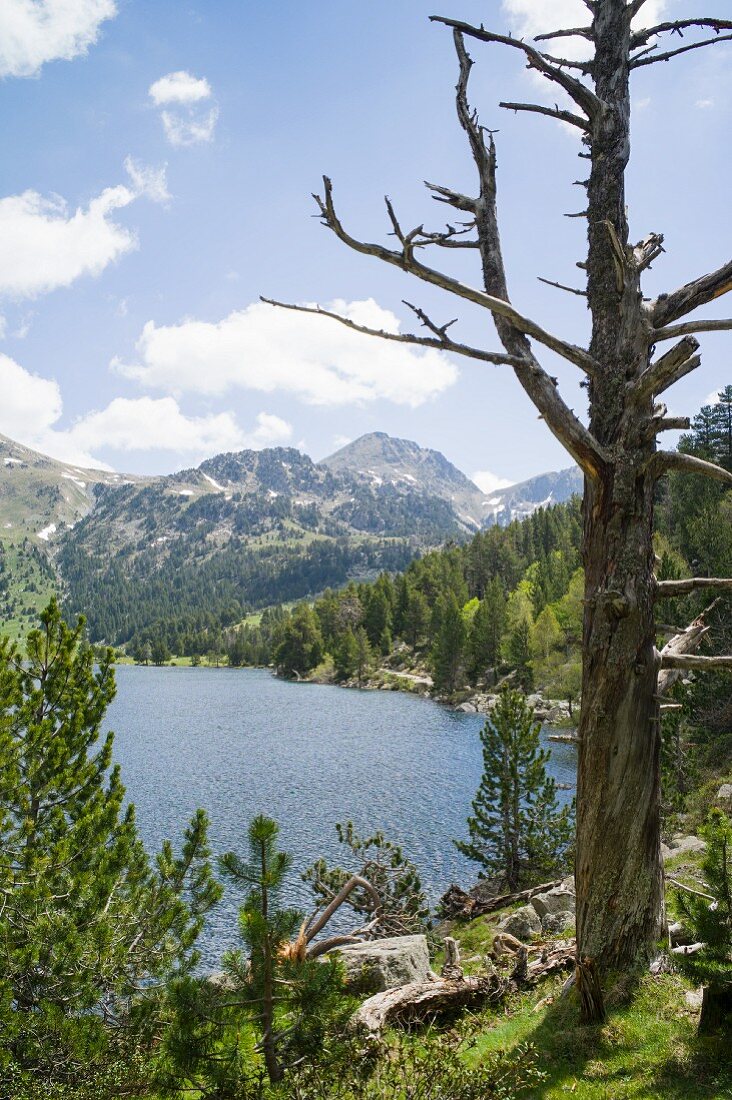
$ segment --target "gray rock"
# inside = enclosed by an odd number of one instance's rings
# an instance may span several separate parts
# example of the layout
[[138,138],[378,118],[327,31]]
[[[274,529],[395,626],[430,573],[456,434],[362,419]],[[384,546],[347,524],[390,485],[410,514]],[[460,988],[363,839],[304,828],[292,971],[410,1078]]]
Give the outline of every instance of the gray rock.
[[472,714],[477,713],[477,709],[473,702],[467,701],[459,705],[456,709],[459,712]]
[[681,854],[700,852],[706,851],[706,843],[701,838],[691,835],[688,836],[679,835],[672,837],[671,846],[671,859]]
[[520,908],[507,916],[499,925],[499,929],[515,937],[523,942],[529,942],[534,935],[542,931],[541,921],[535,909],[528,905]]
[[732,783],[725,783],[720,786],[716,797],[718,802],[724,805],[725,808],[732,807]]
[[371,994],[415,982],[427,981],[432,977],[426,937],[421,934],[381,939],[342,947],[335,952],[343,961],[346,977],[346,987],[355,992]]
[[567,705],[563,704],[554,704],[548,711],[546,717],[548,722],[556,722],[565,720],[569,718],[569,709]]
[[566,876],[562,881],[563,888],[567,890],[574,895],[576,893],[575,886],[575,879],[573,874]]
[[537,894],[531,900],[531,905],[541,920],[548,915],[554,915],[562,913],[575,914],[576,898],[574,893],[563,886],[560,886],[541,894]]
[[575,913],[569,912],[547,913],[541,920],[542,929],[546,934],[553,935],[561,934],[567,931],[573,931],[575,927]]
[[664,862],[672,858],[674,853],[672,848],[662,842],[661,847],[661,856]]
[[700,1011],[702,1006],[703,996],[703,989],[701,986],[699,989],[686,991],[685,996],[685,1004],[691,1009],[695,1011]]

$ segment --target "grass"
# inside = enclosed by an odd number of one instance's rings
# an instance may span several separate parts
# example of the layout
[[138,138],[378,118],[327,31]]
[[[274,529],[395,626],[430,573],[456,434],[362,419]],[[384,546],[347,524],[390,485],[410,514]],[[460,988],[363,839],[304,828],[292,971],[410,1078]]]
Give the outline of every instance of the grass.
[[[467,1057],[475,1064],[496,1051],[510,1049],[521,1043],[531,1043],[537,1049],[539,1066],[546,1075],[546,1081],[529,1095],[542,1100],[559,1100],[570,1095],[581,1100],[641,1100],[721,1100],[732,1095],[732,1067],[727,1040],[700,1040],[696,1034],[698,1011],[688,1006],[684,996],[691,986],[677,974],[644,977],[627,1001],[609,1006],[607,1022],[601,1027],[581,1025],[573,997],[561,998],[561,983],[541,987],[535,996],[508,1007],[509,1015],[486,1015],[486,1026],[478,1035]],[[538,998],[552,998],[550,1005],[537,1009]]]

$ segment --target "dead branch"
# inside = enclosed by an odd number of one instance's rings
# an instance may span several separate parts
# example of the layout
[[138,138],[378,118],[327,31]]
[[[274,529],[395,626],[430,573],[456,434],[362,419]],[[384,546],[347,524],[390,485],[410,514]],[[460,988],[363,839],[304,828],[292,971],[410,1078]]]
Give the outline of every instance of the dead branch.
[[707,656],[688,654],[669,654],[661,656],[661,668],[691,671],[706,671],[717,668],[732,669],[732,656],[713,655]]
[[658,54],[656,53],[644,56],[637,56],[630,61],[630,70],[660,62],[665,62],[688,52],[726,41],[732,40],[732,34],[719,34],[713,37]]
[[665,645],[659,656],[660,671],[658,677],[656,699],[660,702],[667,701],[667,694],[670,689],[682,676],[682,671],[678,669],[671,669],[667,664],[664,668],[660,663],[666,657],[685,654],[694,652],[698,648],[709,629],[706,623],[706,617],[716,605],[716,600],[702,612],[685,630],[680,632]]
[[724,468],[716,464],[688,454],[677,452],[658,451],[650,460],[656,479],[671,471],[694,473],[704,475],[732,486],[732,474]]
[[681,37],[684,30],[694,28],[715,30],[717,32],[724,30],[732,30],[732,21],[713,18],[703,18],[695,19],[688,19],[661,23],[649,28],[644,28],[632,34],[630,45],[631,50],[638,48],[647,44],[651,38],[667,33],[677,34]]
[[[536,70],[548,79],[563,88],[591,120],[598,116],[602,108],[601,102],[594,92],[579,80],[565,72],[562,67],[551,62],[540,52],[521,40],[491,32],[482,27],[476,27],[462,21],[438,16],[431,16],[430,20],[450,27],[464,35],[484,42],[501,44],[522,51],[526,57],[528,67]],[[589,66],[585,66],[585,71],[590,71]]]
[[[496,151],[492,134],[486,135],[469,103],[468,86],[472,63],[466,49],[462,33],[456,28],[453,35],[459,66],[459,75],[456,91],[456,106],[459,122],[468,139],[479,178],[479,197],[474,207],[477,235],[480,247],[484,285],[487,293],[504,302],[510,302],[497,220]],[[499,337],[507,353],[518,357],[524,362],[514,370],[518,380],[545,420],[550,429],[572,455],[588,476],[598,478],[606,465],[607,457],[598,443],[560,397],[553,379],[542,368],[534,355],[526,336],[507,314],[495,311],[494,319]],[[595,371],[597,367],[593,360],[590,370]]]
[[653,331],[652,338],[655,343],[694,333],[724,331],[732,330],[732,319],[720,320],[707,320],[701,319],[697,321],[686,322],[681,324],[669,326]]
[[714,896],[704,892],[694,889],[679,881],[673,878],[668,878],[667,882],[682,891],[692,895],[701,897],[712,902],[716,900]]
[[590,124],[586,118],[569,111],[561,109],[556,104],[554,108],[536,104],[515,102],[500,102],[499,107],[517,112],[524,112],[535,113],[547,116],[574,126],[586,133],[590,133]]
[[541,277],[537,277],[538,280],[546,285],[556,288],[574,295],[586,298],[587,296],[587,292],[580,289],[571,287],[558,282]]
[[[386,340],[433,348],[498,365],[516,366],[517,362],[515,358],[502,353],[493,353],[456,342],[445,333],[435,338],[404,333],[394,333],[361,325],[341,315],[318,306],[310,306],[281,302],[260,296],[260,301],[280,308],[323,316],[336,321],[348,328],[365,335],[378,337]],[[434,331],[439,331],[436,325]]]
[[482,915],[488,914],[520,901],[527,901],[539,893],[543,893],[560,886],[563,880],[558,879],[523,891],[500,895],[485,901],[478,901],[455,884],[450,887],[440,900],[441,911],[446,917],[466,919],[472,920]]
[[377,892],[371,883],[360,875],[353,875],[343,886],[332,900],[326,907],[320,915],[314,914],[306,924],[305,933],[305,943],[309,944],[328,922],[334,914],[347,899],[354,889],[359,888],[367,893],[373,904],[373,913],[377,915],[381,907],[381,900]]
[[688,431],[691,426],[691,421],[689,417],[663,417],[654,421],[656,434],[664,431],[671,430]]
[[428,283],[489,310],[494,314],[504,318],[521,333],[535,339],[575,364],[587,373],[593,372],[596,365],[591,357],[585,350],[570,344],[546,332],[537,324],[514,309],[509,302],[467,285],[420,262],[413,254],[413,234],[403,234],[401,250],[393,250],[379,244],[360,241],[346,231],[334,207],[332,181],[327,177],[323,177],[324,196],[314,195],[322,217],[322,222],[346,245],[359,253],[373,256],[411,274]]
[[440,979],[433,981],[411,983],[376,994],[364,1001],[349,1022],[349,1029],[373,1038],[378,1038],[388,1024],[403,1024],[430,1019],[443,1011],[469,1007],[482,1003],[488,999],[501,999],[505,984],[494,971],[486,976],[470,976],[457,979]]
[[706,947],[706,944],[702,942],[698,942],[693,944],[679,946],[671,948],[671,954],[685,956],[697,954]]
[[[651,306],[651,321],[656,329],[662,328],[732,290],[732,260],[715,271],[701,277],[668,294],[661,295]],[[692,331],[702,331],[697,328]]]
[[534,41],[548,41],[565,37],[581,37],[591,42],[594,40],[593,31],[591,27],[582,27],[584,28],[561,29],[551,32],[542,33],[534,36]]
[[696,353],[699,348],[699,342],[692,336],[685,336],[682,340],[657,360],[649,365],[633,384],[634,395],[638,401],[642,402],[653,395],[660,394],[700,365],[702,360]]
[[727,590],[732,589],[732,579],[727,578],[695,577],[683,579],[658,581],[656,587],[656,594],[658,598],[670,598],[685,595],[701,589],[716,589]]

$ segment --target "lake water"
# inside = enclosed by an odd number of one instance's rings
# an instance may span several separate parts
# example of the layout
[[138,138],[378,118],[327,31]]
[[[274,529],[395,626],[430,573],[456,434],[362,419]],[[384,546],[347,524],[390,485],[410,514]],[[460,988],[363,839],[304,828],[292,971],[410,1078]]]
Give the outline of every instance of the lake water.
[[[482,762],[479,734],[484,717],[457,713],[421,698],[394,692],[361,692],[320,685],[282,682],[263,670],[118,667],[116,671],[118,690],[105,727],[115,731],[115,758],[120,763],[129,798],[136,804],[139,828],[150,852],[168,837],[176,843],[195,808],[203,807],[210,816],[212,846],[216,854],[233,849],[245,854],[247,824],[257,812],[276,818],[281,827],[281,846],[293,854],[294,864],[288,890],[290,903],[310,909],[310,893],[298,876],[319,855],[338,863],[347,856],[338,842],[333,824],[351,819],[363,833],[380,830],[400,844],[417,865],[432,902],[454,881],[466,887],[477,878],[477,868],[457,851],[451,839],[466,836],[465,822],[481,776]],[[242,897],[229,890],[210,918],[200,945],[205,966],[216,966],[222,950],[237,943],[236,913]],[[551,771],[559,782],[574,783],[574,749],[566,745],[552,745]]]

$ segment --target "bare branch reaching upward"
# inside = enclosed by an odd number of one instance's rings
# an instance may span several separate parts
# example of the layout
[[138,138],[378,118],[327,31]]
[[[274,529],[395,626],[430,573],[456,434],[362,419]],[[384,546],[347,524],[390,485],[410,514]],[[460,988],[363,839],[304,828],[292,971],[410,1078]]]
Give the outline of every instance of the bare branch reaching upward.
[[551,81],[561,86],[591,119],[598,115],[602,105],[595,93],[579,80],[565,72],[560,66],[549,61],[542,53],[521,40],[487,31],[482,27],[476,27],[462,21],[431,15],[430,20],[449,26],[463,34],[485,42],[502,44],[521,51],[526,55],[528,67],[535,69]]
[[643,372],[634,384],[634,395],[636,399],[642,401],[650,396],[660,394],[699,366],[701,362],[700,356],[696,354],[699,348],[699,342],[692,336],[685,336],[682,340],[659,359],[649,365]]
[[586,298],[587,296],[587,292],[583,290],[565,285],[556,281],[550,280],[543,277],[537,276],[538,281],[555,288],[572,294],[578,296]]
[[673,50],[660,53],[648,53],[643,56],[638,56],[630,62],[630,68],[635,69],[657,63],[661,62],[665,62],[688,52],[716,44],[720,42],[732,40],[732,34],[720,35],[684,46]]
[[519,332],[535,339],[579,367],[588,374],[593,372],[596,366],[591,356],[585,351],[546,332],[536,323],[522,315],[506,301],[469,286],[450,276],[425,265],[414,256],[414,231],[407,235],[396,229],[397,237],[401,233],[404,243],[400,250],[391,250],[382,245],[360,241],[349,234],[341,223],[334,206],[332,184],[329,178],[324,176],[324,196],[314,196],[320,210],[324,224],[341,240],[355,251],[376,257],[429,283],[489,310],[494,314],[505,318]]
[[441,329],[429,323],[428,327],[442,334],[435,337],[429,337],[405,333],[394,333],[361,325],[344,316],[324,309],[317,305],[311,306],[282,302],[263,297],[259,297],[262,302],[281,308],[323,316],[336,321],[348,328],[359,333],[380,338],[385,340],[433,348],[498,365],[517,366],[517,358],[501,353],[493,353],[465,345],[451,339],[446,333],[446,325]]
[[651,461],[656,477],[659,478],[669,471],[675,471],[701,474],[732,486],[732,474],[724,468],[713,463],[694,456],[679,452],[673,452],[659,451],[652,457]]
[[696,309],[722,296],[732,290],[732,260],[715,271],[689,283],[669,294],[662,295],[651,305],[651,321],[656,328],[661,328],[692,312]]
[[670,598],[685,595],[701,589],[711,589],[732,590],[732,579],[728,578],[697,577],[677,580],[666,580],[657,582],[656,590],[658,598]]

